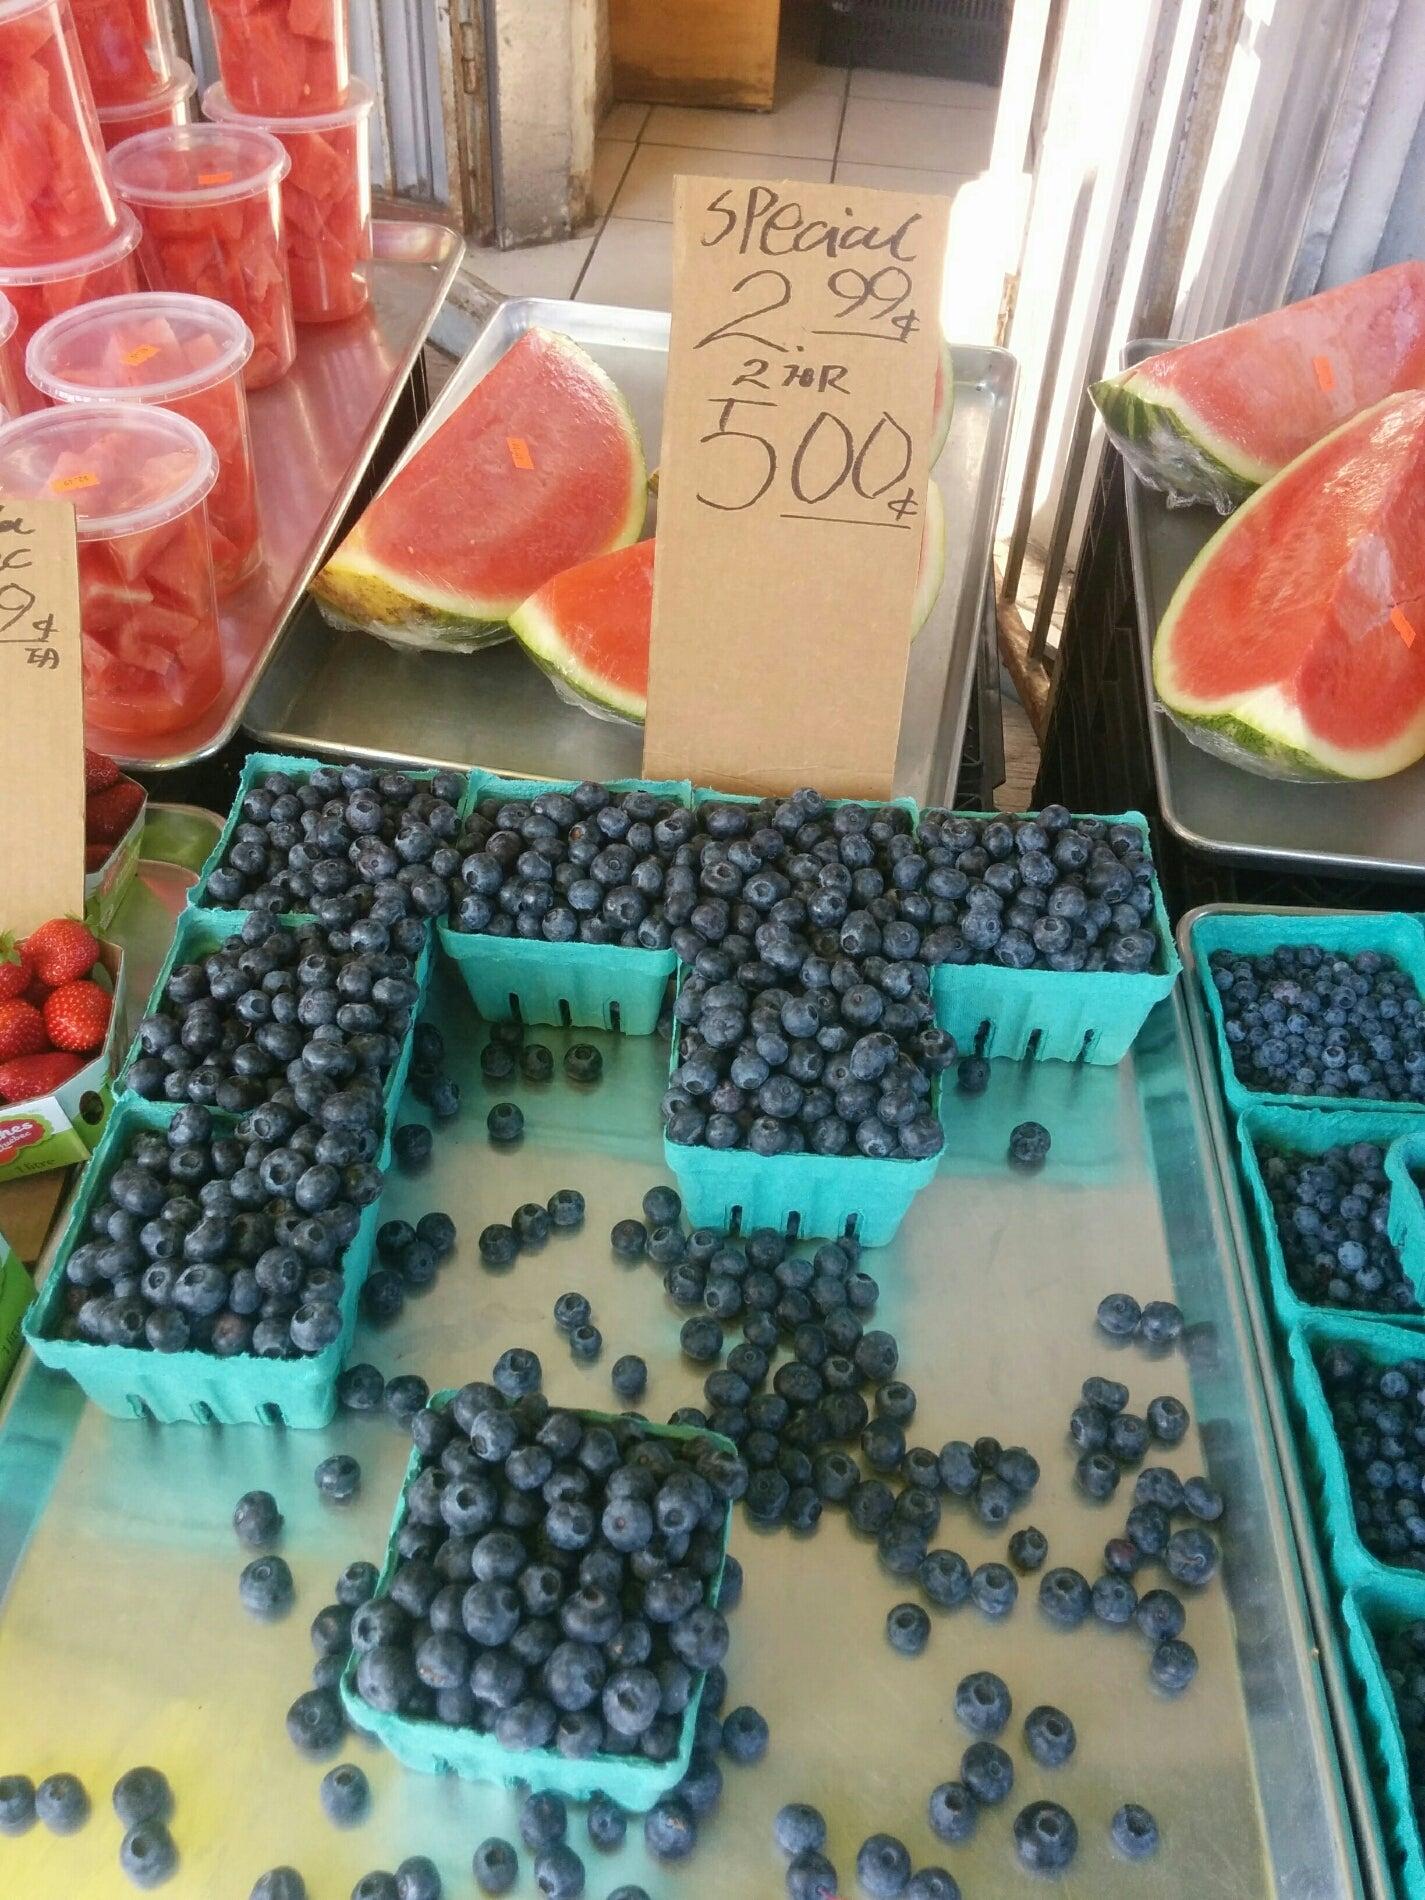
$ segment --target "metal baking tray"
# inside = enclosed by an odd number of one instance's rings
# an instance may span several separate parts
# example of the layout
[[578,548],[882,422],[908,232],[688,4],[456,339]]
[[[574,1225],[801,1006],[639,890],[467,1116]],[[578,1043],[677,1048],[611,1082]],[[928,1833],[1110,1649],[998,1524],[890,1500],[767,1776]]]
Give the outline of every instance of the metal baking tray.
[[[1336,1733],[1339,1755],[1369,1893],[1387,1900],[1396,1893],[1334,1606],[1338,1596],[1321,1561],[1320,1539],[1291,1416],[1284,1365],[1256,1255],[1252,1221],[1242,1196],[1234,1128],[1218,1083],[1215,1034],[1202,994],[1191,932],[1198,918],[1226,914],[1261,914],[1277,907],[1224,904],[1198,907],[1182,916],[1176,932],[1184,966],[1181,991],[1185,998],[1193,1048],[1200,1076],[1206,1124],[1223,1186],[1225,1210],[1241,1275],[1241,1299],[1262,1373],[1263,1397],[1275,1439],[1289,1513],[1296,1533],[1302,1575],[1315,1631],[1316,1651]],[[1285,915],[1300,915],[1300,909],[1287,909]]]
[[[834,1510],[813,1539],[755,1531],[738,1511],[731,1546],[746,1568],[745,1597],[733,1617],[729,1706],[751,1701],[769,1718],[773,1742],[760,1770],[726,1769],[726,1794],[694,1857],[671,1874],[650,1865],[637,1829],[616,1857],[586,1853],[592,1895],[627,1881],[694,1900],[781,1893],[770,1822],[787,1799],[820,1804],[847,1894],[859,1842],[875,1829],[902,1835],[918,1864],[949,1864],[968,1896],[1030,1891],[1011,1848],[1010,1815],[1031,1798],[1062,1800],[1081,1827],[1079,1859],[1055,1888],[1064,1900],[1345,1900],[1362,1886],[1250,1325],[1179,999],[1156,1010],[1130,1061],[1117,1068],[997,1062],[987,1094],[951,1103],[947,1158],[891,1245],[867,1259],[883,1290],[878,1317],[900,1340],[921,1443],[990,1432],[1029,1445],[1044,1465],[1038,1493],[1014,1521],[1040,1525],[1056,1560],[1093,1573],[1127,1506],[1091,1507],[1074,1492],[1066,1419],[1088,1372],[1123,1377],[1138,1408],[1163,1391],[1188,1401],[1196,1423],[1172,1462],[1183,1473],[1202,1469],[1228,1493],[1223,1580],[1189,1606],[1188,1631],[1203,1665],[1189,1693],[1170,1704],[1151,1691],[1137,1633],[1048,1628],[1027,1585],[1007,1622],[937,1612],[928,1651],[915,1662],[891,1654],[882,1631],[889,1607],[915,1592],[885,1573]],[[95,1793],[95,1817],[80,1835],[58,1841],[40,1829],[1,1844],[6,1893],[114,1900],[124,1892],[106,1791],[125,1766],[152,1761],[172,1778],[183,1867],[164,1893],[180,1900],[242,1900],[258,1871],[284,1861],[305,1871],[316,1900],[340,1900],[364,1871],[427,1852],[453,1895],[470,1892],[470,1852],[486,1833],[515,1838],[517,1801],[508,1791],[410,1772],[357,1736],[336,1757],[360,1761],[374,1786],[370,1821],[348,1832],[323,1821],[316,1791],[324,1766],[297,1758],[283,1732],[284,1711],[309,1678],[308,1623],[349,1559],[379,1559],[409,1443],[389,1424],[344,1418],[318,1433],[127,1424],[86,1405],[68,1380],[26,1361],[0,1414],[0,1755],[8,1771],[75,1770]],[[649,1417],[698,1399],[701,1374],[679,1356],[679,1321],[650,1266],[619,1263],[606,1235],[662,1174],[655,1113],[668,1055],[662,1040],[602,1036],[604,1081],[591,1093],[564,1083],[557,1058],[588,1030],[534,1031],[557,1055],[554,1083],[499,1085],[526,1109],[523,1144],[498,1150],[486,1142],[476,1020],[450,968],[440,967],[429,1013],[443,1025],[466,1109],[438,1132],[429,1170],[390,1182],[389,1215],[448,1209],[460,1227],[459,1254],[389,1331],[358,1333],[354,1356],[446,1386],[487,1372],[501,1349],[520,1342],[539,1350],[556,1403],[608,1406],[612,1359],[633,1350],[650,1364]],[[955,1774],[967,1739],[950,1710],[954,1682],[978,1667],[1003,1673],[1015,1698],[1015,1797],[958,1849],[935,1842],[924,1815],[930,1788]],[[288,1517],[282,1547],[298,1579],[298,1611],[275,1628],[253,1623],[237,1605],[242,1554],[228,1522],[238,1495],[270,1488]],[[566,1184],[587,1194],[588,1225],[495,1274],[477,1264],[479,1228]],[[1190,1320],[1190,1353],[1156,1361],[1095,1334],[1096,1299],[1125,1281],[1140,1298],[1176,1295]],[[1034,1769],[1018,1741],[1018,1719],[1040,1700],[1062,1705],[1079,1727],[1079,1752],[1062,1771]],[[570,1288],[587,1294],[606,1341],[599,1365],[576,1365],[550,1320],[555,1297]],[[1126,1798],[1146,1803],[1164,1830],[1158,1860],[1132,1866],[1111,1853],[1107,1821]],[[1004,1161],[1009,1128],[1031,1115],[1052,1130],[1054,1149],[1042,1173],[1016,1177]],[[338,1448],[361,1460],[362,1492],[347,1508],[319,1501],[312,1468]],[[948,1501],[939,1539],[975,1563],[1004,1553],[1005,1543]]]
[[145,771],[174,770],[217,751],[236,731],[263,666],[350,503],[409,377],[463,254],[463,240],[453,231],[432,223],[376,220],[373,224],[374,258],[366,268],[371,295],[366,312],[341,324],[300,326],[296,359],[286,378],[250,397],[251,430],[262,527],[262,566],[248,583],[218,604],[225,672],[223,691],[200,719],[179,730],[145,738],[90,728],[89,742],[129,767]]
[[[248,731],[268,747],[400,760],[425,765],[482,766],[531,777],[629,776],[641,771],[642,733],[637,727],[594,718],[564,702],[514,641],[470,655],[444,655],[390,646],[373,638],[332,631],[310,601],[293,621],[243,720]],[[934,472],[946,505],[946,577],[938,602],[911,651],[895,791],[935,803],[949,798],[955,782],[975,669],[978,622],[1004,468],[1018,366],[1002,349],[954,348],[955,406],[949,438]],[[667,313],[537,299],[514,299],[498,305],[405,452],[412,454],[521,334],[536,325],[561,331],[585,348],[615,380],[634,411],[651,468],[658,457],[669,328]]]
[[[1211,508],[1194,505],[1169,508],[1165,494],[1146,486],[1125,463],[1126,507],[1150,741],[1161,816],[1186,846],[1217,859],[1284,866],[1320,874],[1364,873],[1381,878],[1425,872],[1425,761],[1393,777],[1366,783],[1292,783],[1245,773],[1191,744],[1157,703],[1152,682],[1152,647],[1156,630],[1180,580],[1223,521]],[[1172,345],[1168,340],[1149,339],[1130,342],[1123,353],[1124,368]]]

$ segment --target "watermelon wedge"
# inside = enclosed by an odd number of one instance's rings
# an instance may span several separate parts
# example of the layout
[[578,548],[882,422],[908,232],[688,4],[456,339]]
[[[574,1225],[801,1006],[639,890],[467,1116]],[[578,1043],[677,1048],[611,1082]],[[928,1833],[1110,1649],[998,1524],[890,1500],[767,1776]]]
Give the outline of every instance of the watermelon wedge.
[[1425,263],[1411,260],[1158,355],[1090,389],[1110,436],[1141,480],[1167,492],[1170,503],[1203,500],[1224,514],[1339,424],[1390,394],[1425,387]]
[[[642,725],[646,715],[655,543],[651,538],[592,559],[554,576],[509,616],[510,629],[563,698],[600,717]],[[940,593],[945,566],[945,527],[943,505],[938,488],[931,483],[912,622],[912,640],[920,630]]]
[[934,467],[945,446],[952,420],[954,403],[954,374],[950,348],[942,332],[935,385],[930,456],[930,467]]
[[1392,396],[1342,425],[1262,486],[1216,533],[1181,581],[1157,631],[1153,657],[1154,682],[1163,707],[1196,745],[1250,771],[1281,779],[1376,779],[1399,772],[1425,755],[1425,391]]
[[554,575],[637,540],[646,514],[646,470],[638,431],[623,399],[607,375],[566,337],[534,328],[521,337],[379,493],[314,582],[311,589],[326,619],[337,628],[369,631],[394,644],[464,652],[508,637],[510,615]]

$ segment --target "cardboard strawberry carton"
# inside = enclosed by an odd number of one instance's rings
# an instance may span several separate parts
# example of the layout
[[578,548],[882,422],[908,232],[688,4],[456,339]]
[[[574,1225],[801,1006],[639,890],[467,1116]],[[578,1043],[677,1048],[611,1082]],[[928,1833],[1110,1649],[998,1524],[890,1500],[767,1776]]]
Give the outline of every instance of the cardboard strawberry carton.
[[115,761],[85,748],[85,842],[84,917],[92,929],[102,933],[110,925],[135,875],[146,817],[147,793],[139,783],[121,772]]
[[[0,999],[0,1182],[84,1161],[96,1144],[112,1107],[111,1080],[124,1051],[125,984],[122,952],[114,945],[97,941],[76,920],[55,920],[72,934],[88,935],[96,953],[81,974],[70,976],[82,952],[70,964],[50,966],[67,979],[50,987],[29,970],[23,992]],[[17,984],[30,940],[0,947],[0,992]],[[99,1035],[94,1048],[78,1047]],[[38,1047],[42,1034],[48,1046]]]

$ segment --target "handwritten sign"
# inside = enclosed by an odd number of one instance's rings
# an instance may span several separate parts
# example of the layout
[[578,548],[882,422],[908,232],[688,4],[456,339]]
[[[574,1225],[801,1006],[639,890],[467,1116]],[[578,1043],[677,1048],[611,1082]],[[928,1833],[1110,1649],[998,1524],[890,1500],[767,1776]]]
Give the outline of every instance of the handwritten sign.
[[0,928],[24,933],[56,914],[82,914],[84,861],[83,722],[82,675],[74,512],[65,501],[12,501],[0,496],[0,702],[4,723],[0,739]]
[[681,177],[675,183],[673,315],[659,480],[659,511],[644,769],[649,777],[687,776],[732,791],[785,792],[807,782],[842,796],[885,796],[891,791],[924,519],[948,199],[841,185],[799,185]]

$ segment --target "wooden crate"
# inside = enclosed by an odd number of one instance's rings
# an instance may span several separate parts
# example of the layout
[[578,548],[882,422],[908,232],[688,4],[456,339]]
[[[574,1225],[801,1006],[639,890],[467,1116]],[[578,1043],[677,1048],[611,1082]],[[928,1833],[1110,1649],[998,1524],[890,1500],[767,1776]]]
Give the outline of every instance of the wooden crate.
[[734,107],[770,112],[774,96],[780,0],[610,0],[610,32],[615,96],[620,99],[709,107]]

